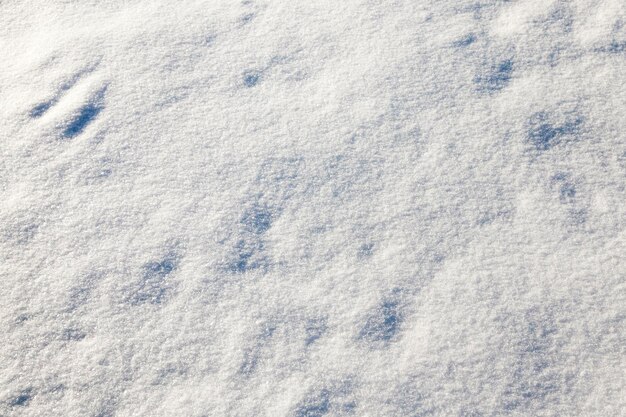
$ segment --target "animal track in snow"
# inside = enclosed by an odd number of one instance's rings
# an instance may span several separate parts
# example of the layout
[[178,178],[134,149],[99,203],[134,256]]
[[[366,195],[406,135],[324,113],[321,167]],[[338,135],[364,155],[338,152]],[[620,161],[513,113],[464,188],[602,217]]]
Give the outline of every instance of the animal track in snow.
[[71,139],[81,134],[97,117],[105,107],[105,97],[109,84],[100,80],[85,80],[85,76],[94,72],[93,66],[74,75],[60,85],[57,91],[50,99],[42,101],[30,109],[29,115],[33,119],[40,119],[44,123],[52,123],[53,128],[60,139]]
[[69,122],[64,128],[62,134],[66,138],[72,138],[82,133],[87,126],[93,121],[104,108],[104,98],[107,87],[106,85],[97,92],[77,111]]
[[38,118],[42,116],[62,99],[69,90],[70,90],[88,75],[92,73],[96,69],[97,65],[94,65],[77,72],[68,78],[60,84],[56,92],[52,97],[37,104],[31,108],[29,115],[33,118]]

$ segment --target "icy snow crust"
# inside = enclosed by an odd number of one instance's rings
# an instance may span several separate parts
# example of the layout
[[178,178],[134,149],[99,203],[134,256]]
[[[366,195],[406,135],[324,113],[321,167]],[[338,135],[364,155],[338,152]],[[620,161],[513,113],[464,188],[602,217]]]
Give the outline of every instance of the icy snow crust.
[[74,1],[6,0],[0,2],[0,263],[0,416],[283,416],[288,417],[355,416],[626,416],[626,180],[626,2],[621,0],[227,1]]

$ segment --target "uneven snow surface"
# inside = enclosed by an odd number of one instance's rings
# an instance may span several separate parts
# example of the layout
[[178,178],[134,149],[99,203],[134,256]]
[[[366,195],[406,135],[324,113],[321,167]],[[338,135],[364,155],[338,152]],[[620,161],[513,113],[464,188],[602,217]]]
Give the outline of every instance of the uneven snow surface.
[[0,416],[111,417],[115,416],[272,417],[392,416],[405,417],[585,416],[626,417],[626,1],[620,0],[247,0],[0,0]]

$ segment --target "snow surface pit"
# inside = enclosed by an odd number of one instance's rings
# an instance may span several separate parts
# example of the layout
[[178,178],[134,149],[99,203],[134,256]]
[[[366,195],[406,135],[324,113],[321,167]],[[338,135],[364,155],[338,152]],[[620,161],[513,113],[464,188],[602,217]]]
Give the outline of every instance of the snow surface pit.
[[0,254],[3,289],[0,294],[0,416],[266,416],[305,417],[360,416],[626,416],[626,377],[626,7],[623,1],[454,0],[305,2],[301,1],[142,0],[76,1],[0,1],[0,192]]

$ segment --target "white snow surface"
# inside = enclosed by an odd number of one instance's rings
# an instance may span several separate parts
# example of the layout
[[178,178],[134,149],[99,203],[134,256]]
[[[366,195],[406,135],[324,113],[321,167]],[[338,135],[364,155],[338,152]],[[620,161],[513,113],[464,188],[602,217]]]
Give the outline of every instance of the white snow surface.
[[0,416],[253,416],[258,417],[407,416],[493,417],[498,416],[626,416],[626,3],[622,0],[345,0],[341,1],[257,0],[1,0],[0,11]]

